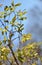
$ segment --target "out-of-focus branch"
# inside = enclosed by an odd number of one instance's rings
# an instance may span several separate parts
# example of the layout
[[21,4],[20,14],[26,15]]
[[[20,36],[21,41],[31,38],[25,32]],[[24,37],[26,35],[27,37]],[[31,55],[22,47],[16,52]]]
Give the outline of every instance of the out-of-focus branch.
[[4,4],[0,4],[0,8],[2,5]]
[[12,39],[13,42],[15,40],[20,37],[15,37],[17,38]]
[[11,42],[12,44],[11,39],[8,45],[8,46],[10,49],[13,57],[17,65],[19,65],[19,64],[16,57],[15,56],[15,52],[14,54],[13,50],[11,46]]

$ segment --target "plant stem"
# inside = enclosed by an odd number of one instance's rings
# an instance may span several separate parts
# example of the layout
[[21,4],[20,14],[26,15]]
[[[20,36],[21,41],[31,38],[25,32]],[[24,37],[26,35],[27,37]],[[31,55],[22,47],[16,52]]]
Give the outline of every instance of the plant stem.
[[11,40],[10,43],[9,42],[8,46],[10,49],[13,57],[17,65],[19,65],[19,64],[16,57],[15,58],[15,53],[14,53],[12,48],[11,45]]

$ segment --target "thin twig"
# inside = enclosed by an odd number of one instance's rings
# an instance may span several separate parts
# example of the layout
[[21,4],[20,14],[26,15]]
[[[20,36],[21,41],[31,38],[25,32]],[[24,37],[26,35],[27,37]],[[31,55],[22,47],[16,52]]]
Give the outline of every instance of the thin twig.
[[17,38],[12,39],[13,42],[15,40],[20,37],[15,37]]
[[0,21],[5,29],[9,32],[10,32],[5,26],[3,22],[0,20]]

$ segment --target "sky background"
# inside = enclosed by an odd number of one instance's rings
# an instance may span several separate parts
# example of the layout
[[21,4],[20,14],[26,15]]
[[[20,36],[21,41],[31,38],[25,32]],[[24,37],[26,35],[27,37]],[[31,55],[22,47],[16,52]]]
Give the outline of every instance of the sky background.
[[[36,41],[37,42],[42,41],[42,0],[14,0],[15,3],[18,3],[19,2],[23,4],[17,9],[25,10],[24,9],[28,10],[27,11],[27,15],[26,13],[27,19],[26,21],[23,21],[25,29],[24,27],[24,29],[23,33],[31,33],[32,35],[33,40],[31,41]],[[5,6],[6,5],[10,5],[11,1],[12,0],[0,0],[0,4],[1,3]],[[1,11],[5,10],[2,8],[4,7],[0,8],[0,12]],[[15,46],[16,48],[18,44],[15,44]],[[0,37],[1,39],[1,35]]]

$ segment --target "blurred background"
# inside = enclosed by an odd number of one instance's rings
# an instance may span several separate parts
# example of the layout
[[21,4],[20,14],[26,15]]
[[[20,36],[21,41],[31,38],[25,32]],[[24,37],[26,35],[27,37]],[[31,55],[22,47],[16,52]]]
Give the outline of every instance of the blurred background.
[[[24,10],[25,9],[27,10],[27,13],[26,16],[27,16],[27,20],[23,21],[24,24],[24,30],[23,30],[23,33],[31,33],[32,34],[32,40],[27,42],[31,42],[32,41],[32,42],[39,42],[42,41],[42,0],[14,0],[15,1],[15,3],[18,3],[18,2],[22,3],[22,5],[17,10],[19,9]],[[0,0],[0,3],[3,4],[3,6],[5,6],[5,5],[10,5],[11,2],[11,0]],[[15,48],[14,48],[14,51],[16,48],[19,48],[17,46],[19,46],[18,42],[16,42],[16,41],[19,41],[17,40],[15,41]],[[4,11],[4,7],[0,7],[0,11]],[[26,43],[22,44],[23,46],[26,45]],[[0,39],[1,39],[1,34],[0,34]],[[20,45],[21,45],[21,44]]]

